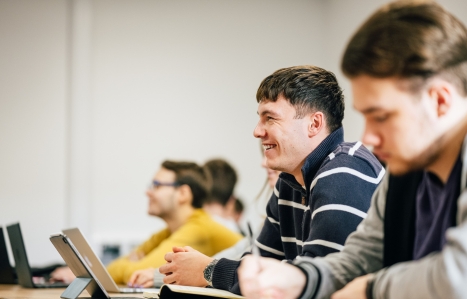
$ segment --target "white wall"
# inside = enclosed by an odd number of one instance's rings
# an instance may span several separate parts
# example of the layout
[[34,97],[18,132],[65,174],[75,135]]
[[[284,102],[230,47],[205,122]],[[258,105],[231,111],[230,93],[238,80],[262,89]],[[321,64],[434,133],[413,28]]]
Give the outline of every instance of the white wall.
[[37,264],[50,260],[60,258],[48,239],[49,234],[57,232],[65,222],[66,169],[67,95],[67,16],[66,1],[21,1],[0,1],[0,225],[9,224],[20,220],[30,261]]
[[[146,215],[145,187],[163,159],[185,159],[201,162],[213,157],[226,157],[237,169],[241,178],[236,193],[250,203],[264,182],[265,174],[260,167],[259,142],[251,136],[257,120],[255,94],[261,80],[278,68],[302,64],[315,64],[335,72],[346,91],[347,107],[344,123],[347,141],[359,139],[362,129],[362,120],[351,108],[349,85],[339,71],[340,56],[350,35],[369,14],[384,1],[363,0],[301,1],[208,1],[78,0],[68,1],[0,0],[0,149],[0,225],[21,222],[31,264],[40,265],[60,260],[47,238],[49,234],[71,226],[80,226],[94,244],[124,237],[129,242],[137,242],[162,226],[162,222]],[[467,23],[467,8],[461,0],[440,1]]]

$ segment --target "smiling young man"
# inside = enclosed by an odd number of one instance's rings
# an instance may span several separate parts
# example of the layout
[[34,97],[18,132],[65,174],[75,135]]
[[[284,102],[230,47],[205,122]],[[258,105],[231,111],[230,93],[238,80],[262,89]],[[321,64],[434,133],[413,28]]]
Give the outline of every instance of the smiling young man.
[[[385,171],[375,157],[360,143],[346,143],[343,139],[342,121],[344,113],[344,102],[342,92],[333,73],[314,66],[298,66],[278,70],[263,80],[258,90],[257,95],[259,121],[254,131],[254,136],[262,140],[267,167],[282,172],[267,207],[267,217],[262,230],[256,241],[261,255],[279,260],[292,260],[299,256],[322,256],[342,250],[346,238],[366,216],[371,196],[382,178]],[[167,275],[164,279],[165,283],[200,286],[211,285],[216,288],[225,289],[239,294],[237,271],[240,262],[223,258],[218,260],[205,256],[190,248],[175,248],[174,252],[166,255],[167,264],[161,267],[160,272]]]
[[398,298],[467,298],[467,168],[464,161],[467,157],[467,30],[461,22],[433,1],[397,1],[382,7],[367,20],[350,41],[344,54],[342,68],[352,85],[354,106],[365,118],[366,126],[362,142],[374,147],[375,154],[388,165],[389,172],[374,194],[368,215],[355,232],[348,237],[343,251],[321,258],[304,258],[294,261],[295,266],[277,263],[273,260],[245,258],[239,271],[241,291],[250,298],[330,298]]

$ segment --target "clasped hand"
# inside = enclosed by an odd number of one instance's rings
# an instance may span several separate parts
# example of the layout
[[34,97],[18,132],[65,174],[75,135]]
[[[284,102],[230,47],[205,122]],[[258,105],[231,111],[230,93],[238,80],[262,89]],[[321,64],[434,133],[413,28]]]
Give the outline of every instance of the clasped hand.
[[179,285],[205,287],[209,284],[205,281],[203,272],[205,268],[213,259],[188,246],[184,247],[173,247],[173,252],[167,253],[164,257],[167,263],[159,268],[159,273],[166,275],[163,280],[165,284],[177,284]]

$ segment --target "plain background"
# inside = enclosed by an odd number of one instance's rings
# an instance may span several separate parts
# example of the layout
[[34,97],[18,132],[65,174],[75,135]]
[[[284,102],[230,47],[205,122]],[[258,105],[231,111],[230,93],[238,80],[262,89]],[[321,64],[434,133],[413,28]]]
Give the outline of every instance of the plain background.
[[[201,163],[213,157],[223,157],[235,166],[240,177],[236,192],[247,204],[249,217],[255,214],[253,201],[265,181],[265,172],[260,166],[261,156],[258,141],[252,135],[257,119],[255,94],[261,80],[279,68],[305,64],[317,65],[334,72],[346,93],[345,137],[347,141],[357,141],[363,130],[363,120],[352,108],[349,82],[342,75],[339,68],[342,52],[351,35],[374,10],[387,1],[377,0],[311,0],[307,1],[237,0],[186,0],[164,1],[134,0],[0,0],[0,226],[20,221],[31,265],[62,261],[48,239],[49,235],[69,227],[79,226],[94,246],[111,243],[133,246],[163,227],[163,222],[146,214],[147,201],[144,192],[158,166],[165,159],[190,160]],[[439,2],[467,24],[467,6],[464,0],[444,0]]]

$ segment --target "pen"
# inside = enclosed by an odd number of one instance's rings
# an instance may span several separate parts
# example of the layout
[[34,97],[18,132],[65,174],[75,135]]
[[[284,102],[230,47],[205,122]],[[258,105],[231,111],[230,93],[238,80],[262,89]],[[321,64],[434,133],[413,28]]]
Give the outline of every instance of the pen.
[[259,258],[260,256],[259,248],[256,246],[255,241],[253,235],[252,229],[250,223],[251,222],[247,222],[247,226],[248,230],[251,248],[252,255],[254,256],[257,261],[258,265],[258,269],[261,270]]

